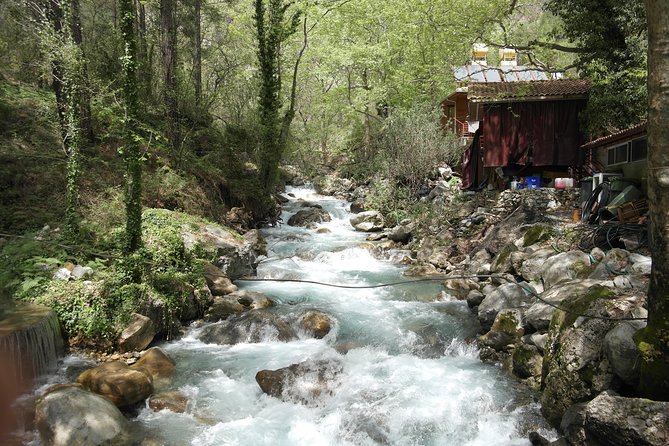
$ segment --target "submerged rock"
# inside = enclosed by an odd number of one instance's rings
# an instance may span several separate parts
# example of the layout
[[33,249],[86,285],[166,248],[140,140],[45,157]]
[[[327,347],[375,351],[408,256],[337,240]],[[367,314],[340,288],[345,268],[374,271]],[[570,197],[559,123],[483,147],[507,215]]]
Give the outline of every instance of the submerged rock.
[[155,411],[168,410],[177,413],[183,413],[187,410],[188,401],[187,397],[180,391],[169,391],[160,393],[151,396],[148,403],[150,408]]
[[216,297],[212,305],[207,311],[204,318],[207,321],[215,322],[250,310],[267,308],[273,306],[274,302],[267,296],[263,293],[243,290],[233,292],[225,296]]
[[130,424],[117,407],[106,398],[84,390],[76,386],[58,386],[51,391],[49,391],[38,401],[35,414],[37,427],[43,444],[54,446],[83,446],[114,445],[121,446],[133,444],[129,435]]
[[306,227],[310,227],[318,223],[327,222],[331,221],[331,217],[329,213],[322,208],[310,207],[310,208],[301,210],[290,217],[287,223],[289,226]]
[[256,375],[256,380],[263,392],[271,396],[287,401],[293,401],[305,404],[312,404],[320,397],[326,394],[332,394],[337,384],[336,377],[342,372],[342,366],[339,362],[325,360],[309,361],[274,370],[261,370]]
[[329,315],[317,310],[312,310],[304,314],[298,321],[300,328],[305,332],[317,339],[321,339],[329,333],[333,324],[333,320]]
[[228,319],[205,327],[199,337],[202,342],[223,345],[230,345],[245,342],[255,343],[275,340],[286,342],[297,338],[296,334],[290,325],[284,320],[276,315],[256,310],[234,317]]

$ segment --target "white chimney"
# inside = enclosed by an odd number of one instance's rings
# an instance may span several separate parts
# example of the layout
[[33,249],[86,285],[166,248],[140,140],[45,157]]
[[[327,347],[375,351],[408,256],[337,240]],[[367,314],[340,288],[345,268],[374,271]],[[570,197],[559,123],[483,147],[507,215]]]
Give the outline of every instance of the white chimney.
[[499,50],[500,62],[500,66],[513,66],[513,67],[517,66],[517,54],[515,49],[509,48],[503,48]]
[[487,58],[488,48],[486,44],[480,43],[476,43],[472,46],[474,47],[473,52],[473,56],[472,65],[478,65],[487,66]]

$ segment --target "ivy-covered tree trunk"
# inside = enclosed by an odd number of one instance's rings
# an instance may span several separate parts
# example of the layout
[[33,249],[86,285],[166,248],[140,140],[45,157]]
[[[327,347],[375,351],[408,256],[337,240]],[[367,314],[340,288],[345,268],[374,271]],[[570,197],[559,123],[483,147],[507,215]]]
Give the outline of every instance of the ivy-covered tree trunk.
[[194,16],[193,47],[193,77],[195,101],[196,106],[201,105],[202,93],[202,44],[201,21],[201,4],[202,0],[194,0],[193,10]]
[[81,37],[78,22],[78,5],[77,0],[51,0],[49,4],[49,20],[53,29],[52,42],[47,38],[45,45],[53,47],[46,49],[52,53],[52,67],[53,87],[55,92],[63,142],[63,148],[67,157],[66,172],[66,193],[65,226],[69,237],[76,237],[79,227],[78,205],[79,193],[78,185],[80,165],[82,90],[82,85],[84,81],[83,58],[80,41],[77,41],[77,36]]
[[164,99],[167,127],[167,133],[169,145],[174,154],[178,155],[180,141],[178,119],[177,70],[177,35],[175,15],[175,0],[160,0],[160,7],[161,39],[162,56],[163,60]]
[[648,294],[648,325],[637,338],[642,357],[640,389],[644,396],[658,400],[669,400],[669,2],[665,0],[646,0],[648,27],[648,87],[649,99],[648,122],[648,165],[648,189],[651,225],[651,248],[653,263]]
[[290,18],[286,19],[286,12],[290,4],[280,0],[255,0],[255,13],[254,17],[256,26],[258,49],[258,59],[261,79],[260,98],[260,108],[259,112],[262,132],[260,142],[262,146],[260,151],[259,164],[260,179],[263,190],[266,194],[271,193],[276,184],[278,173],[278,167],[284,153],[287,137],[287,130],[294,115],[294,97],[284,119],[279,118],[282,104],[280,97],[282,86],[280,69],[281,43],[296,31],[299,24],[300,14],[296,13]]
[[122,150],[126,166],[126,181],[125,194],[126,216],[126,252],[131,253],[137,250],[141,245],[142,223],[141,218],[142,166],[140,146],[138,141],[137,128],[138,104],[138,84],[136,72],[137,62],[137,51],[135,35],[135,12],[133,0],[119,0],[119,12],[121,16],[121,31],[125,48],[122,60],[123,80],[123,89],[125,104],[125,144]]

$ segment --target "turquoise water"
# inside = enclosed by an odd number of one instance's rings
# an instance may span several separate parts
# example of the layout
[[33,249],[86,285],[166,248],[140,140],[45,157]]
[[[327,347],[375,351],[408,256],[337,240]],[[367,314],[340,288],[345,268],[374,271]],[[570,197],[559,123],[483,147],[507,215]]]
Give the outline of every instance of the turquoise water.
[[[314,308],[327,313],[337,322],[325,339],[317,340],[304,335],[289,343],[278,342],[270,331],[261,343],[229,345],[204,344],[197,339],[202,327],[192,327],[183,339],[162,345],[176,361],[178,370],[167,388],[182,390],[189,398],[188,412],[180,414],[142,409],[134,425],[160,445],[291,445],[530,445],[526,435],[535,429],[548,436],[554,436],[541,417],[534,395],[494,366],[481,363],[475,347],[468,341],[476,335],[477,323],[464,302],[441,300],[439,283],[368,289],[344,289],[297,283],[239,282],[240,288],[264,292],[278,304],[270,310],[295,325],[299,316]],[[264,231],[269,247],[268,257],[261,262],[257,273],[259,278],[291,278],[350,285],[369,285],[403,280],[404,267],[373,257],[364,241],[367,235],[355,232],[348,222],[347,204],[333,198],[319,197],[309,188],[288,189],[296,197],[284,208],[283,221],[299,209],[298,198],[319,202],[333,217],[331,222],[322,224],[330,233],[284,225]],[[327,360],[339,365],[342,371],[328,384],[331,391],[307,400],[307,404],[280,400],[262,393],[254,377],[261,369],[276,369],[307,360]],[[294,383],[305,394],[315,386],[314,378],[308,376]]]

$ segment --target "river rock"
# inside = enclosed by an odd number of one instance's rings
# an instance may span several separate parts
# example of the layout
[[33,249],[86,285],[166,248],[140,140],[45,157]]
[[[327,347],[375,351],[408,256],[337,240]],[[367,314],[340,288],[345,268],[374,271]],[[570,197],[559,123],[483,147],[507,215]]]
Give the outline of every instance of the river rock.
[[232,230],[215,224],[202,224],[195,228],[185,225],[181,234],[185,249],[190,252],[196,250],[204,251],[216,259],[213,263],[222,270],[223,274],[232,280],[242,277],[255,274],[259,255],[266,254],[264,238],[257,230],[252,230],[241,236]]
[[53,391],[49,391],[39,399],[35,413],[36,424],[41,438],[42,444],[54,446],[82,446],[115,445],[121,446],[133,444],[129,434],[130,424],[117,407],[104,397],[84,390],[76,386],[58,386]]
[[558,283],[569,280],[576,279],[583,279],[589,276],[591,270],[590,265],[590,259],[589,255],[581,251],[570,251],[558,254],[549,258],[545,261],[541,271],[541,275],[544,285],[547,290]]
[[[614,376],[610,364],[603,351],[604,337],[615,326],[616,322],[604,319],[584,318],[568,312],[557,310],[551,321],[544,353],[543,375],[541,400],[543,413],[551,424],[557,426],[568,407],[576,403],[589,400],[599,393],[612,387]],[[607,317],[617,317],[629,315],[645,301],[645,297],[640,294],[634,297],[622,296],[617,298],[613,290],[600,286],[593,286],[584,294],[566,298],[561,304],[565,309],[581,313]]]
[[524,332],[522,326],[522,315],[520,311],[511,309],[507,309],[499,311],[489,331],[478,339],[479,344],[492,348],[497,351],[503,351],[507,346],[515,344],[523,336]]
[[639,369],[641,360],[636,343],[633,338],[634,334],[646,325],[640,321],[625,321],[619,323],[607,333],[604,339],[604,351],[610,363],[614,374],[631,387],[637,387],[639,378]]
[[199,338],[202,342],[223,345],[230,345],[244,342],[257,343],[275,340],[286,342],[297,338],[294,331],[288,323],[278,316],[273,314],[255,310],[228,319],[217,323],[206,326],[202,331]]
[[134,369],[142,371],[150,375],[154,381],[159,379],[166,378],[172,375],[176,367],[175,361],[162,349],[158,347],[152,347],[152,348],[143,353],[138,361],[130,367]]
[[235,291],[238,289],[223,272],[221,269],[211,264],[206,264],[203,273],[205,280],[213,296],[221,296],[229,294]]
[[304,227],[312,227],[319,223],[332,221],[329,213],[321,208],[311,207],[299,211],[290,217],[287,223],[289,226]]
[[333,321],[329,315],[317,310],[311,310],[304,314],[298,321],[299,327],[305,332],[317,339],[321,339],[327,335],[331,330],[333,323]]
[[652,267],[652,261],[651,257],[641,255],[632,252],[629,256],[629,260],[632,265],[630,271],[633,273],[645,275],[650,275]]
[[407,224],[405,225],[400,225],[396,226],[390,230],[387,237],[391,240],[398,243],[407,243],[411,239],[413,231],[413,224]]
[[498,254],[495,258],[491,265],[491,272],[496,274],[513,272],[513,268],[511,256],[513,252],[517,251],[517,247],[513,244],[507,244]]
[[262,293],[244,290],[240,290],[231,293],[225,296],[216,297],[212,305],[207,311],[204,317],[206,321],[214,322],[225,319],[232,315],[239,314],[250,310],[267,308],[273,306],[274,302],[267,296]]
[[599,285],[599,282],[592,280],[582,280],[578,281],[570,281],[561,283],[550,289],[540,294],[541,300],[534,303],[525,311],[525,321],[536,330],[543,331],[548,329],[551,319],[556,308],[548,304],[549,303],[558,306],[565,298],[577,298],[588,293],[591,286]]
[[522,264],[519,270],[515,270],[526,280],[531,282],[533,281],[541,281],[541,271],[546,259],[554,255],[554,251],[547,249],[540,249],[529,254],[527,259]]
[[621,274],[626,274],[630,266],[629,257],[630,253],[624,249],[614,248],[605,253],[604,258],[599,262],[591,273],[590,278],[602,280]]
[[350,212],[354,214],[358,214],[365,211],[366,210],[365,201],[366,200],[359,198],[361,199],[357,199],[351,203],[350,208]]
[[383,215],[377,211],[367,211],[356,214],[349,219],[351,224],[357,231],[366,232],[372,232],[381,231],[385,226],[385,221]]
[[528,344],[519,344],[514,350],[512,357],[512,369],[514,374],[519,377],[524,379],[529,378],[540,378],[542,370],[542,366],[543,358],[536,346]]
[[152,341],[156,333],[155,326],[150,318],[139,314],[134,314],[132,322],[125,328],[119,337],[118,342],[118,347],[120,352],[139,351],[144,350]]
[[187,397],[180,391],[168,391],[155,394],[151,396],[148,402],[150,408],[155,411],[168,410],[177,413],[183,413],[187,410],[188,401]]
[[478,307],[478,318],[483,329],[489,330],[494,322],[497,315],[501,310],[509,308],[515,308],[528,307],[532,301],[531,295],[519,285],[514,283],[507,283],[500,286],[485,297]]
[[299,402],[305,404],[312,404],[322,396],[333,393],[337,385],[336,378],[341,373],[342,367],[339,362],[327,360],[308,361],[275,370],[262,370],[257,373],[255,378],[262,391],[271,396],[287,401]]
[[561,424],[561,428],[572,446],[604,445],[619,446],[666,446],[669,442],[669,402],[657,402],[646,399],[620,397],[611,392],[603,392],[586,404],[574,405],[565,415]]
[[153,381],[152,376],[142,370],[132,369],[124,362],[116,361],[104,363],[84,372],[78,377],[77,381],[85,389],[101,395],[105,397],[118,407],[125,407],[144,400],[153,392]]

